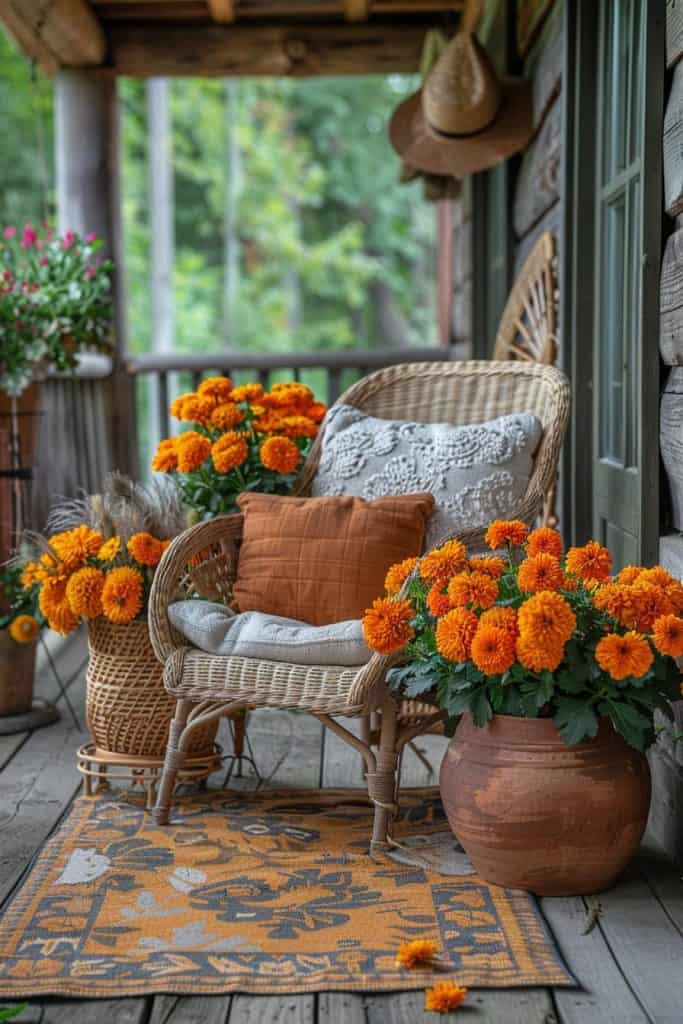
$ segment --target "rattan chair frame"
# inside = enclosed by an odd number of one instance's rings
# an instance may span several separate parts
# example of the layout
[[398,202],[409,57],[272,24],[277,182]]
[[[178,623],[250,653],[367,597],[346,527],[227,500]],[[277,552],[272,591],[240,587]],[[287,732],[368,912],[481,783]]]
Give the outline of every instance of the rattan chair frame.
[[[397,705],[385,683],[387,671],[400,657],[375,655],[360,669],[307,666],[211,655],[191,648],[169,621],[167,610],[172,601],[195,594],[230,601],[242,532],[242,515],[222,516],[194,526],[175,539],[165,553],[155,574],[149,605],[150,638],[157,657],[164,666],[164,684],[177,703],[169,735],[165,763],[154,812],[159,824],[168,823],[177,772],[182,768],[193,730],[239,707],[278,707],[311,713],[357,751],[364,758],[369,797],[375,807],[371,849],[386,845],[396,808],[397,770],[403,747],[420,733],[428,732],[443,716],[438,708],[400,722]],[[531,523],[538,515],[548,490],[553,486],[569,413],[570,391],[565,375],[553,367],[524,362],[465,361],[398,365],[378,371],[351,386],[338,400],[383,418],[415,419],[424,422],[477,423],[511,412],[529,411],[538,416],[544,428],[529,484],[515,515]],[[367,718],[380,710],[378,744],[374,750],[367,737],[357,736],[336,721],[336,716]],[[320,461],[321,437],[314,442],[296,493],[309,495]],[[483,547],[484,528],[466,530],[456,535],[472,549]]]

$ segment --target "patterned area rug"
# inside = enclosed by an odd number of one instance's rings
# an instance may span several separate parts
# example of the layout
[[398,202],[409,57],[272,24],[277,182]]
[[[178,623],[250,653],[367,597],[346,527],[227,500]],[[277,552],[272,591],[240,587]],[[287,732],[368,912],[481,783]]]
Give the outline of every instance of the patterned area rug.
[[[54,994],[62,996],[113,997],[164,992],[213,994],[239,991],[259,994],[327,990],[379,991],[418,988],[446,978],[467,986],[494,987],[573,984],[544,928],[532,899],[520,892],[504,890],[480,881],[447,833],[438,795],[434,790],[406,791],[396,837],[404,847],[399,858],[367,855],[373,813],[357,790],[315,790],[244,795],[225,791],[181,799],[168,829],[159,828],[142,808],[121,798],[78,799],[59,831],[46,846],[0,923],[0,997]],[[448,968],[411,971],[395,966],[398,945],[413,938],[435,939]],[[444,875],[429,866],[444,858],[449,862]]]

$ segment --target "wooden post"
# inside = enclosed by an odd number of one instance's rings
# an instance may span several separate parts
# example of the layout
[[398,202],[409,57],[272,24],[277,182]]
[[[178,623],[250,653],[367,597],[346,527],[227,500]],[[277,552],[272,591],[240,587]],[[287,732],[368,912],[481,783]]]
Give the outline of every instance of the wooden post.
[[81,235],[94,230],[105,242],[104,253],[115,260],[116,266],[113,283],[115,312],[114,335],[114,371],[111,381],[111,435],[107,463],[133,475],[137,468],[133,402],[124,364],[127,342],[125,275],[121,221],[119,171],[119,114],[115,77],[95,70],[61,70],[55,78],[55,142],[58,231],[74,230]]

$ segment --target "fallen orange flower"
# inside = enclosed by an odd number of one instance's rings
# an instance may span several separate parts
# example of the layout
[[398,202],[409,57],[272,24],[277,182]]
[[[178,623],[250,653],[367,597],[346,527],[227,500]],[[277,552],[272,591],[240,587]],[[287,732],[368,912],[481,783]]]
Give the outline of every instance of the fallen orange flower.
[[438,947],[435,941],[419,939],[407,942],[402,944],[399,948],[396,960],[396,965],[401,967],[412,968],[424,965],[432,962],[435,956]]
[[425,1010],[441,1013],[448,1013],[458,1009],[466,999],[468,990],[452,982],[446,981],[437,983],[430,989],[426,990]]

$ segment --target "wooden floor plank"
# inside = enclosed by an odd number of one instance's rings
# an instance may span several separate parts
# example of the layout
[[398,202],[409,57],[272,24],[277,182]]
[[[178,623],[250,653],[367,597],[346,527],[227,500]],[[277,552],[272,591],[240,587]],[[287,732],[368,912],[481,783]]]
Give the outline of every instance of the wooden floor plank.
[[27,738],[29,734],[25,732],[0,736],[0,772],[9,762]]
[[152,1009],[149,1019],[148,1024],[227,1024],[232,999],[231,995],[221,996],[180,996],[162,995],[154,998]]
[[315,1018],[316,997],[310,993],[301,995],[267,996],[237,995],[233,997],[228,1024],[314,1024]]
[[[425,1011],[425,992],[421,989],[415,991],[382,995],[356,995],[329,993],[320,996],[318,1024],[408,1024],[432,1024],[437,1018],[436,1014]],[[548,1024],[552,1020],[553,1006],[550,993],[543,989],[511,989],[495,991],[478,989],[468,992],[463,1018],[481,1024]],[[590,1024],[587,1018],[583,1024]]]
[[680,933],[683,935],[683,879],[680,871],[673,866],[660,847],[652,843],[642,849],[636,864],[643,874],[654,894]]
[[146,999],[122,999],[89,1001],[85,1000],[49,1000],[39,1003],[29,1004],[21,1014],[13,1019],[13,1024],[145,1024],[148,1014]]
[[672,979],[680,978],[683,968],[683,946],[680,933],[658,900],[653,898],[652,891],[634,863],[626,872],[616,887],[600,895],[603,912],[599,925],[622,972],[651,1019],[658,1024],[680,1024],[683,1017],[682,1003],[679,987]]
[[[259,772],[270,788],[307,787],[318,787],[319,781],[322,725],[313,716],[271,709],[259,709],[249,714],[248,732]],[[256,781],[249,769],[245,769],[244,779],[231,778],[230,786],[234,788],[253,789]],[[219,740],[226,754],[233,750],[227,721],[220,724]],[[223,776],[218,772],[212,778],[212,784],[220,784],[225,773],[223,768]]]
[[543,898],[540,902],[542,912],[569,969],[582,987],[578,989],[555,989],[555,1001],[561,1024],[589,1024],[594,1021],[604,1024],[646,1024],[648,1019],[630,988],[612,954],[601,929],[597,926],[585,935],[587,908],[583,898]]

